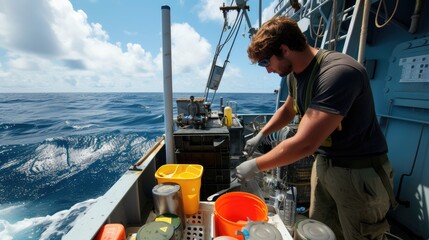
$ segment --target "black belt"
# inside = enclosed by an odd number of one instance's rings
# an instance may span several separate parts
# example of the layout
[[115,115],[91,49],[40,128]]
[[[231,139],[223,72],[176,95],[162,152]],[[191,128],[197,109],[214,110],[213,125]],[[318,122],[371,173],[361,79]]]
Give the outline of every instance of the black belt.
[[371,156],[365,156],[357,158],[327,158],[322,156],[322,160],[323,159],[328,162],[330,166],[355,169],[373,168],[380,178],[384,187],[388,193],[391,204],[391,208],[395,209],[398,205],[393,195],[393,190],[388,177],[382,166],[389,161],[386,153],[381,155]]
[[377,166],[381,166],[388,161],[387,155],[385,154],[380,154],[382,155],[370,156],[365,156],[357,158],[325,158],[328,162],[330,166],[340,167],[345,168],[360,169],[367,168],[371,168]]

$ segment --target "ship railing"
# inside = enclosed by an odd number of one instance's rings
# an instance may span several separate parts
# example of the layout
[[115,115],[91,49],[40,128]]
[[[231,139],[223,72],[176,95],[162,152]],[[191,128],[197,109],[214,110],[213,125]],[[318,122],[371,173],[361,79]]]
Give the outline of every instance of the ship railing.
[[338,51],[342,52],[357,58],[359,46],[359,38],[361,30],[363,16],[364,0],[358,0],[353,4],[347,7],[345,0],[280,0],[274,9],[274,16],[287,16],[298,22],[302,20],[308,22],[308,28],[304,31],[307,31],[312,39],[313,46],[319,48]]

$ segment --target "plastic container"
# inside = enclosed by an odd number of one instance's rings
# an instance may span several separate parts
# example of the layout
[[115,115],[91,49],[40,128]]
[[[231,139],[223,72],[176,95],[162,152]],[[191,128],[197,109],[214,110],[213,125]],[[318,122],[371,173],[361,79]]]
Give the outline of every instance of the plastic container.
[[306,219],[301,221],[296,224],[295,235],[295,239],[298,240],[319,240],[317,239],[323,240],[335,240],[336,238],[334,233],[328,226],[321,222],[311,219]]
[[232,117],[232,108],[228,106],[224,108],[224,122],[225,124],[228,128],[232,126],[233,122]]
[[247,240],[283,240],[281,233],[277,228],[277,227],[272,224],[265,222],[250,222],[243,228],[242,232],[245,233],[246,239]]
[[184,223],[186,220],[183,210],[183,203],[181,189],[180,185],[176,183],[162,183],[157,185],[152,189],[152,193],[154,202],[154,211],[157,217],[163,214],[173,214],[179,216]]
[[248,220],[255,221],[268,221],[268,208],[264,201],[255,195],[245,192],[232,192],[221,195],[215,202],[214,207],[215,231],[215,236],[230,236],[242,240],[244,236],[236,234],[236,231],[241,231],[244,226],[248,224]]
[[121,224],[104,224],[97,234],[95,239],[98,240],[125,240],[126,238],[125,229],[123,225]]
[[201,179],[203,172],[203,166],[195,164],[165,164],[158,169],[155,174],[158,184],[171,182],[179,184],[181,188],[184,214],[188,215],[192,215],[197,213],[199,209],[200,197]]
[[174,235],[176,240],[181,240],[182,238],[184,229],[181,218],[179,216],[172,214],[164,214],[155,218],[155,221],[160,221],[168,223],[172,225],[174,229]]
[[283,222],[290,233],[292,233],[295,225],[296,215],[296,201],[297,191],[295,186],[291,186],[293,187],[289,187],[285,195],[283,207],[280,211],[280,215],[282,218]]
[[165,222],[159,221],[153,221],[155,222],[151,222],[144,225],[138,230],[137,235],[137,240],[176,240],[174,234],[174,227],[170,224]]

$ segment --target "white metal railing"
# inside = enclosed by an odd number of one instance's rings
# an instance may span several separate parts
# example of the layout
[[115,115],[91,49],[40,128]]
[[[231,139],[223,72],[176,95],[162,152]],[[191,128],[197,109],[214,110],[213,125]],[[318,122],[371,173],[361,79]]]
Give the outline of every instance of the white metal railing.
[[359,44],[353,40],[355,39],[359,39],[359,30],[361,26],[362,10],[363,9],[358,6],[363,5],[363,0],[357,0],[355,4],[350,6],[345,6],[345,0],[279,0],[274,10],[274,16],[287,16],[297,21],[299,21],[304,18],[309,19],[309,31],[314,40],[314,47],[340,51],[353,56],[357,50]]

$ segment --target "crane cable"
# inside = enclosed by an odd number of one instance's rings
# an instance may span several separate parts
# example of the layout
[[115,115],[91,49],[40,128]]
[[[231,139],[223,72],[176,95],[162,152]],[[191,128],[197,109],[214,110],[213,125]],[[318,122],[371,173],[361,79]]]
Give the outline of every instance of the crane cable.
[[[209,75],[209,81],[212,76],[214,68],[215,64],[216,66],[217,59],[220,53],[228,42],[233,38],[233,40],[230,47],[225,61],[223,67],[225,68],[227,63],[229,62],[229,58],[233,47],[235,43],[237,35],[238,35],[244,14],[244,11],[238,10],[237,11],[237,15],[235,19],[232,27],[231,30],[222,43],[223,33],[226,31],[228,23],[227,22],[226,14],[224,14],[224,23],[222,32],[220,36],[219,41],[216,47],[216,50],[214,58],[212,62],[212,66],[211,71]],[[205,91],[204,98],[207,100],[210,89],[208,83]],[[213,102],[215,96],[216,90],[215,91],[210,102]]]

